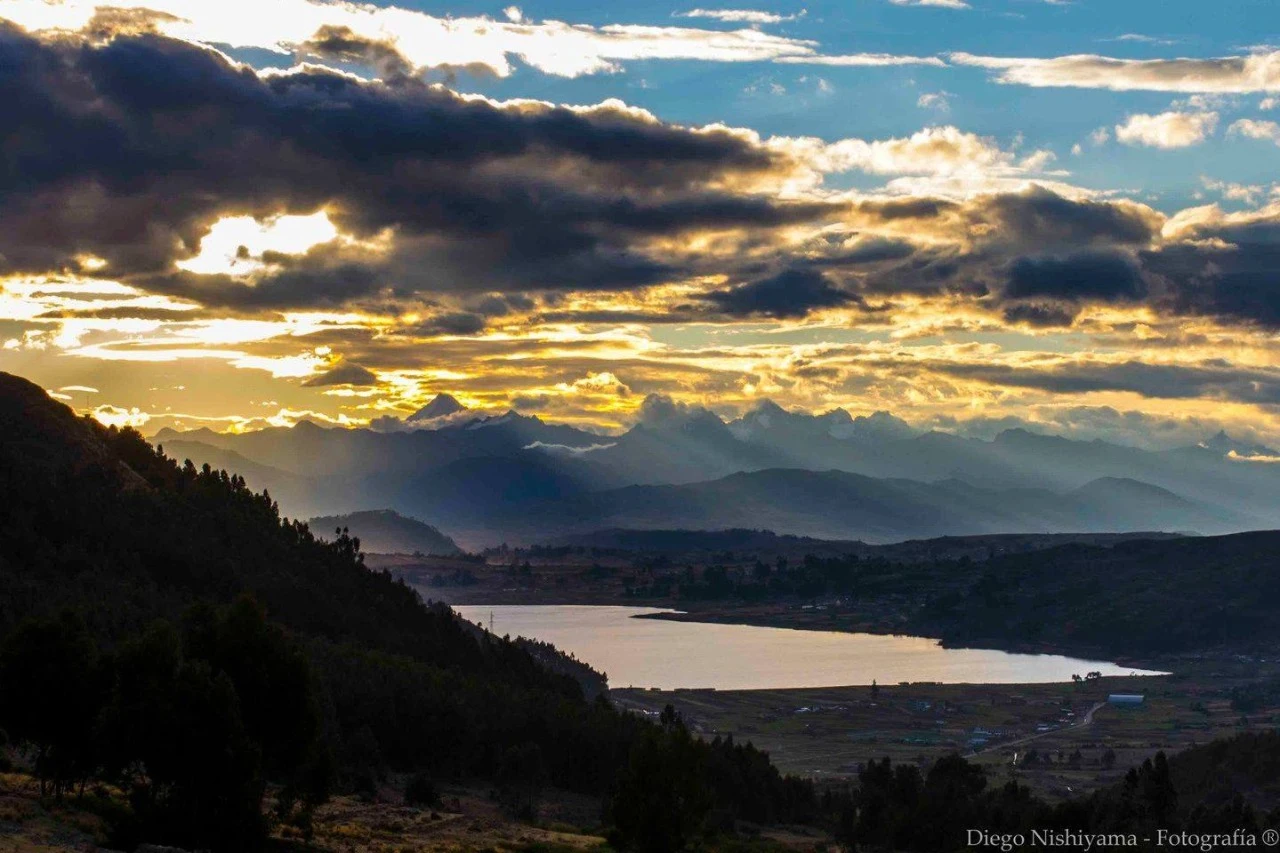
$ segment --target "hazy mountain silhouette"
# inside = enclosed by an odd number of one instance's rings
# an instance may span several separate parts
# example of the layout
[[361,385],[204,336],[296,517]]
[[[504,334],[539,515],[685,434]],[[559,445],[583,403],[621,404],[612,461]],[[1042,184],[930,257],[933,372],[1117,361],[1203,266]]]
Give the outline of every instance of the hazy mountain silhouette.
[[864,443],[873,443],[913,437],[919,433],[908,424],[887,412],[879,411],[867,416],[853,416],[843,409],[837,409],[817,415],[789,411],[769,400],[765,400],[740,418],[728,423],[729,430],[741,440],[767,444],[820,437]]
[[[651,397],[635,426],[619,436],[606,436],[512,412],[487,418],[456,411],[430,420],[439,426],[395,432],[323,428],[310,423],[238,435],[164,430],[155,438],[196,461],[236,468],[256,487],[271,489],[285,512],[302,517],[385,507],[439,524],[468,546],[529,536],[540,526],[538,538],[599,527],[765,527],[781,533],[875,539],[995,532],[1170,530],[1222,532],[1280,525],[1280,466],[1247,461],[1269,449],[1215,436],[1198,445],[1153,452],[1099,441],[1080,441],[1011,428],[988,441],[938,432],[919,433],[888,412],[856,418],[841,410],[815,415],[789,411],[767,401],[729,424],[706,409]],[[627,492],[627,486],[701,486],[677,493],[687,518],[663,505],[660,492]],[[447,398],[436,398],[426,409],[453,410]],[[761,477],[728,480],[729,488],[714,483],[752,472]],[[832,480],[841,473],[864,478]],[[732,483],[751,487],[738,493]]]
[[1233,454],[1237,456],[1246,458],[1253,457],[1280,458],[1280,452],[1262,444],[1237,441],[1228,435],[1224,430],[1221,430],[1211,438],[1202,443],[1201,447],[1213,452],[1225,455]]
[[191,433],[163,429],[153,439],[160,444],[192,440],[239,453],[250,460],[309,478],[337,474],[397,474],[409,469],[420,471],[462,458],[518,453],[533,442],[587,446],[602,439],[597,435],[563,426],[547,424],[538,419],[509,412],[501,416],[472,418],[438,429],[422,429],[399,432],[379,432],[368,429],[323,428],[306,421],[292,428],[272,428],[241,434],[221,434],[202,429]]
[[252,460],[235,451],[226,449],[202,442],[177,439],[163,443],[157,442],[169,457],[180,460],[190,459],[200,465],[207,464],[212,468],[233,471],[244,477],[259,489],[267,488],[275,500],[287,509],[286,514],[297,516],[299,509],[311,506],[325,485],[319,481]]
[[462,552],[453,540],[435,527],[413,518],[404,516],[392,510],[385,509],[358,512],[334,516],[321,516],[310,519],[307,524],[320,536],[334,535],[337,530],[344,529],[360,540],[362,550],[371,553],[389,553],[442,555],[447,556]]
[[911,540],[888,544],[871,544],[858,540],[838,540],[775,534],[766,530],[748,529],[701,530],[608,528],[585,533],[564,535],[546,543],[544,547],[588,548],[623,553],[675,555],[682,559],[697,561],[716,558],[726,553],[764,558],[779,556],[802,560],[807,556],[878,558],[896,562],[912,563],[967,558],[981,562],[1002,555],[1025,553],[1074,544],[1108,547],[1137,539],[1181,538],[1179,534],[1144,531],[1125,533],[1032,533],[953,536]]
[[666,529],[678,527],[711,530],[751,527],[800,536],[885,542],[964,534],[1005,533],[1126,532],[1159,529],[1204,532],[1215,532],[1241,525],[1244,521],[1217,507],[1204,507],[1159,488],[1124,480],[1099,480],[1073,492],[1059,493],[1043,489],[985,489],[955,479],[931,483],[899,479],[879,479],[844,472],[774,469],[741,473],[705,483],[659,486],[634,486],[532,503],[493,521],[525,538],[541,531],[585,532],[605,528]]
[[516,457],[482,457],[457,460],[403,482],[393,496],[392,505],[411,515],[433,519],[466,545],[495,544],[503,539],[506,532],[520,525],[515,522],[528,507],[556,502],[589,494],[589,485],[554,460],[520,455]]

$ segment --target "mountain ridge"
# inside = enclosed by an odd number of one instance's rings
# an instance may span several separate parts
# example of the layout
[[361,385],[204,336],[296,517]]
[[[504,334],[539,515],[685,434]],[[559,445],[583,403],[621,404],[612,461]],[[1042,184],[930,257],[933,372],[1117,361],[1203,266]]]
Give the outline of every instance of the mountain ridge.
[[781,824],[814,812],[813,785],[782,774],[751,745],[699,740],[615,708],[600,693],[605,677],[548,644],[495,637],[422,596],[386,571],[370,569],[352,538],[318,539],[305,524],[282,517],[271,496],[251,490],[240,475],[169,458],[128,427],[109,427],[75,413],[28,381],[0,372],[0,492],[5,495],[0,520],[0,712],[17,745],[41,753],[35,772],[59,792],[88,785],[120,791],[98,815],[112,824],[112,848],[142,849],[142,843],[232,853],[269,849],[263,811],[269,784],[286,792],[272,803],[271,821],[309,827],[311,812],[335,788],[376,792],[389,773],[427,780],[474,779],[493,791],[510,784],[511,756],[537,755],[536,782],[595,798],[604,815],[623,799],[636,748],[684,749],[683,769],[734,819],[758,818],[761,796]]
[[407,418],[405,423],[412,423],[429,421],[467,411],[467,407],[462,404],[451,395],[442,393],[437,395],[430,401]]
[[696,528],[710,530],[758,527],[778,534],[833,539],[860,539],[873,544],[950,535],[1027,533],[1135,532],[1153,529],[1151,519],[1163,519],[1162,529],[1203,532],[1228,524],[1220,509],[1203,507],[1165,490],[1119,480],[1095,480],[1086,493],[1095,499],[1083,502],[1078,493],[1059,493],[1044,489],[991,490],[960,481],[928,483],[902,479],[877,479],[835,470],[817,472],[798,469],[770,469],[737,473],[715,480],[684,485],[635,485],[522,506],[508,522],[507,531],[545,529],[559,521],[561,536],[611,528],[644,529]]
[[[677,486],[709,483],[738,474],[779,470],[810,471],[809,488],[821,491],[826,470],[887,481],[903,481],[894,494],[914,493],[920,526],[859,529],[797,521],[774,532],[844,537],[861,534],[915,538],[941,533],[1018,532],[1020,523],[1065,533],[1072,522],[1080,532],[1144,528],[1218,533],[1280,525],[1280,468],[1231,457],[1235,443],[1151,451],[1094,440],[1083,441],[1013,428],[986,440],[935,431],[919,433],[887,412],[853,418],[841,409],[819,415],[790,412],[767,400],[736,421],[726,423],[709,410],[667,402],[646,403],[635,426],[606,440],[598,434],[520,414],[445,416],[435,428],[385,432],[363,429],[272,429],[238,435],[199,433],[200,442],[183,441],[184,433],[166,432],[157,437],[197,457],[203,442],[220,449],[203,453],[213,465],[225,461],[228,450],[267,468],[245,474],[256,487],[269,487],[289,513],[304,518],[385,507],[440,524],[471,548],[525,533],[517,514],[535,500],[559,500],[568,525],[539,513],[555,534],[580,529],[575,514],[597,512],[582,496],[636,486]],[[973,517],[973,529],[937,528],[933,500],[918,501],[922,490],[949,492],[954,500],[984,501],[993,517]],[[1116,495],[1125,480],[1149,485],[1135,504]],[[709,518],[698,516],[718,526],[756,523],[745,510],[733,517]],[[1024,489],[1029,507],[993,497],[999,491],[1011,497]],[[650,514],[655,525],[688,526],[689,521]],[[1060,497],[1075,492],[1075,507]],[[1173,513],[1165,521],[1152,508]]]

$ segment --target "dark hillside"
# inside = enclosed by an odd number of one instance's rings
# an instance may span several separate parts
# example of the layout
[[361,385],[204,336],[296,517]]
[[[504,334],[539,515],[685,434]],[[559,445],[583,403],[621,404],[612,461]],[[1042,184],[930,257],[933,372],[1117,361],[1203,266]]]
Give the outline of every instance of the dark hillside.
[[[94,777],[114,781],[133,791],[127,811],[114,813],[121,844],[159,840],[199,849],[251,850],[262,840],[261,802],[266,780],[286,783],[284,814],[305,823],[308,808],[334,784],[372,792],[388,769],[448,778],[551,784],[600,796],[611,790],[637,749],[679,750],[681,769],[709,788],[705,807],[742,815],[764,802],[779,820],[795,820],[812,811],[812,786],[784,778],[751,746],[702,744],[674,724],[660,728],[584,698],[575,678],[553,673],[520,645],[479,632],[442,606],[431,607],[389,573],[368,570],[352,538],[322,541],[300,522],[282,519],[269,494],[253,494],[238,475],[169,460],[132,430],[108,428],[77,416],[26,380],[0,373],[0,586],[0,726],[36,756],[35,772],[58,795]],[[557,654],[540,646],[538,658]]]
[[966,585],[965,591],[937,597],[927,609],[921,627],[957,644],[1049,642],[1062,647],[1124,655],[1175,653],[1222,648],[1243,651],[1280,646],[1280,531],[1260,531],[1223,536],[1128,541],[1106,548],[1084,545],[1069,545],[1028,554],[1002,556],[985,563]]
[[281,519],[269,495],[251,493],[239,477],[207,468],[182,467],[158,453],[134,431],[109,429],[77,417],[29,382],[0,375],[0,427],[8,439],[0,448],[0,486],[8,501],[0,522],[0,584],[0,631],[7,631],[20,618],[75,605],[108,634],[133,628],[161,614],[174,615],[194,600],[230,601],[242,593],[251,593],[277,621],[297,631],[337,641],[353,641],[447,666],[482,667],[530,685],[543,679],[529,664],[484,654],[447,611],[423,608],[414,593],[385,574],[366,571],[350,542],[321,542],[302,524]]

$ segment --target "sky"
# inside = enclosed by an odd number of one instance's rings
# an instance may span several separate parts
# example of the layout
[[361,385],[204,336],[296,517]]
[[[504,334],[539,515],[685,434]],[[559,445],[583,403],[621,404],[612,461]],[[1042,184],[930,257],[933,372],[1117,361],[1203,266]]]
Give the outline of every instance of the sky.
[[108,8],[77,0],[0,0],[0,244],[0,369],[29,377],[80,411],[151,434],[165,427],[242,431],[299,422],[389,429],[440,392],[494,414],[509,409],[606,433],[626,428],[654,395],[733,416],[768,400],[803,411],[892,412],[919,427],[987,438],[1008,427],[1156,448],[1193,444],[1223,429],[1240,438],[1280,444],[1280,8],[1268,0],[864,0],[746,3],[343,4],[290,0],[115,0]]

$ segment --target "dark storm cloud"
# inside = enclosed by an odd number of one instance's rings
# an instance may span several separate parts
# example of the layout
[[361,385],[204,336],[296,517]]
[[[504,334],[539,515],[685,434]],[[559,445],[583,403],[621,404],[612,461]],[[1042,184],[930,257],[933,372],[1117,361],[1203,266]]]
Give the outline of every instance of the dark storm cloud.
[[336,367],[304,382],[302,387],[324,387],[344,385],[357,386],[371,386],[377,384],[377,376],[367,369],[357,364],[349,362],[345,362]]
[[806,267],[839,274],[843,291],[863,298],[905,294],[967,298],[1011,324],[1050,327],[1069,327],[1087,304],[1146,305],[1165,316],[1209,316],[1221,321],[1280,328],[1280,217],[1265,210],[1249,215],[1206,217],[1202,223],[1184,228],[1171,240],[1161,234],[1166,220],[1153,209],[1134,202],[1066,198],[1039,186],[1020,191],[987,194],[960,201],[920,198],[858,202],[851,213],[868,227],[901,228],[903,220],[911,221],[911,232],[945,239],[913,244],[906,239],[878,238],[850,251],[839,237],[831,237],[805,260]]
[[527,312],[533,310],[536,306],[535,301],[526,296],[519,294],[490,294],[481,298],[473,304],[474,312],[486,317],[498,317],[520,312]]
[[852,266],[902,260],[912,256],[917,250],[915,246],[906,240],[882,238],[873,238],[861,242],[851,249],[837,248],[830,254],[813,261],[814,266],[831,267]]
[[[76,255],[93,254],[109,262],[103,273],[211,303],[275,306],[337,303],[392,287],[404,292],[469,289],[622,288],[657,283],[679,272],[678,266],[648,256],[637,241],[712,228],[769,227],[812,219],[840,209],[838,205],[782,202],[714,189],[717,183],[783,168],[783,157],[724,130],[693,133],[608,106],[586,111],[531,105],[503,107],[409,79],[370,83],[318,68],[261,77],[209,50],[151,35],[118,37],[102,46],[67,38],[39,41],[8,25],[0,25],[0,89],[10,94],[0,124],[5,154],[0,166],[5,203],[0,219],[0,254],[8,271],[76,269]],[[192,254],[209,225],[223,215],[309,213],[322,206],[345,232],[364,238],[394,233],[385,253],[328,248],[264,274],[251,285],[175,271],[174,262]],[[365,51],[336,33],[320,34],[327,50]]]
[[1149,209],[1138,206],[1066,198],[1037,185],[1023,192],[1002,194],[985,197],[981,216],[995,226],[995,241],[1014,243],[1027,250],[1098,245],[1145,245],[1159,237],[1162,222],[1159,216]]
[[[85,254],[107,261],[97,275],[224,310],[251,313],[303,307],[445,305],[469,317],[501,317],[538,308],[569,320],[576,312],[557,310],[556,292],[627,290],[721,274],[736,285],[667,309],[672,321],[799,317],[814,310],[903,295],[964,297],[1013,324],[1065,325],[1088,303],[1145,303],[1162,313],[1204,315],[1280,328],[1280,225],[1264,216],[1207,221],[1190,234],[1198,243],[1166,243],[1163,215],[1137,202],[1068,198],[1041,187],[958,199],[915,197],[786,202],[762,191],[803,164],[744,133],[680,128],[612,103],[585,110],[468,98],[400,73],[391,47],[333,28],[320,31],[304,50],[333,59],[381,66],[389,79],[371,82],[317,67],[262,76],[204,48],[149,33],[153,18],[106,12],[94,20],[93,36],[39,39],[0,22],[0,273],[78,271]],[[245,276],[195,274],[175,265],[195,254],[210,225],[227,215],[309,214],[323,208],[346,237],[296,256],[266,253],[261,271]],[[807,240],[799,253],[779,229],[844,223],[849,230]],[[428,334],[475,334],[484,324],[472,318]],[[597,318],[654,322],[643,310]],[[708,233],[732,238],[693,241]]]
[[[1137,225],[1145,218],[1132,210],[1127,216],[1100,216],[1098,220],[1132,224],[1098,232],[1110,236],[1096,239],[1094,248],[1061,254],[1020,255],[1007,264],[997,298],[999,302],[1018,301],[1053,304],[1066,311],[1066,303],[1074,303],[1073,314],[1082,303],[1147,303],[1158,313],[1169,316],[1206,316],[1225,322],[1280,328],[1280,218],[1265,211],[1234,220],[1211,220],[1179,235],[1179,240],[1145,247],[1141,243],[1154,240]],[[1005,316],[1034,323],[1035,308],[1005,306]]]
[[323,25],[312,38],[298,47],[298,53],[304,57],[309,56],[342,63],[367,65],[376,69],[382,77],[408,76],[415,68],[389,41],[372,39],[357,34],[347,26]]
[[1007,322],[1014,324],[1023,324],[1042,328],[1071,326],[1077,313],[1071,307],[1050,303],[1021,303],[1007,306],[1001,314]]
[[1075,394],[1104,391],[1127,391],[1151,398],[1173,399],[1206,398],[1265,405],[1280,405],[1280,371],[1235,366],[1223,360],[1211,360],[1192,365],[1151,364],[1137,361],[1119,363],[1085,362],[1042,367],[967,363],[931,363],[930,369],[953,377],[983,381],[995,385],[1030,388],[1057,393]]
[[882,266],[864,279],[865,292],[881,295],[911,293],[923,295],[950,294],[980,298],[990,291],[990,258],[986,251],[961,253],[953,247],[946,246],[917,251],[903,262]]
[[511,398],[511,407],[517,411],[524,412],[541,411],[546,409],[553,401],[548,395],[538,395],[518,394]]
[[539,321],[551,323],[578,323],[615,325],[620,324],[678,324],[698,322],[707,322],[716,319],[705,310],[706,306],[680,305],[660,310],[619,310],[597,309],[543,312],[538,315]]
[[1013,299],[1043,297],[1074,301],[1094,300],[1108,302],[1139,299],[1146,294],[1146,287],[1136,266],[1126,256],[1108,252],[1083,252],[1065,256],[1020,257],[1010,265],[1004,295]]
[[884,221],[919,219],[934,219],[959,208],[959,203],[941,199],[924,197],[900,199],[865,201],[858,204],[858,210]]
[[412,334],[426,337],[442,335],[472,335],[483,331],[487,323],[486,318],[479,314],[464,312],[449,312],[435,317],[411,330]]
[[749,316],[763,316],[778,319],[802,317],[817,309],[839,307],[860,302],[862,298],[838,288],[822,273],[807,269],[790,269],[773,276],[728,289],[711,292],[705,297],[727,315],[738,317]]
[[1102,202],[1064,197],[1038,185],[1021,191],[985,194],[961,201],[920,198],[859,203],[855,213],[874,225],[900,227],[903,219],[919,221],[920,234],[948,238],[912,245],[905,240],[870,243],[866,253],[830,249],[823,258],[809,263],[834,270],[842,267],[858,275],[857,291],[863,294],[951,295],[972,298],[1012,321],[1045,325],[1068,323],[1078,308],[1068,311],[1058,303],[1135,301],[1146,294],[1146,286],[1132,254],[1157,242],[1164,219],[1152,209],[1129,202]]
[[[1280,328],[1280,244],[1269,242],[1253,242],[1221,247],[1188,244],[1168,247],[1141,255],[1144,266],[1167,285],[1164,300],[1170,310],[1177,313],[1210,316],[1232,321],[1246,321],[1273,328]],[[1280,222],[1271,226],[1280,235]]]

